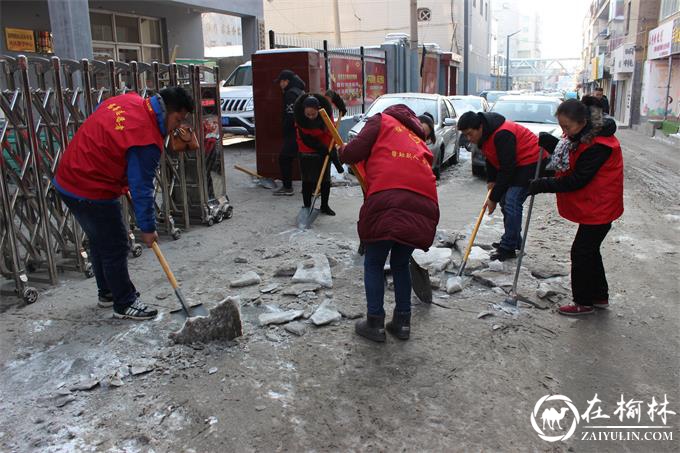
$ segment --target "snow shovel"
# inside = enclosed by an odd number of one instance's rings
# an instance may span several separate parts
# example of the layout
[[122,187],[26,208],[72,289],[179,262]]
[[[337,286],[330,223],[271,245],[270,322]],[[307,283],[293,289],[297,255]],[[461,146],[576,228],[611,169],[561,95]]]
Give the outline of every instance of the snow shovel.
[[[428,304],[432,304],[432,290],[429,277],[429,271],[418,264],[411,256],[409,262],[409,266],[413,291],[421,302]],[[324,122],[334,136],[338,145],[344,144],[339,134],[324,110],[321,108],[320,113]],[[354,165],[350,165],[359,182],[363,192],[366,193],[366,184]]]
[[263,177],[258,174],[257,173],[245,168],[238,165],[234,165],[234,168],[251,176],[256,180],[257,184],[264,188],[269,189],[275,189],[277,186],[275,182],[272,179]]
[[[516,310],[518,298],[517,291],[517,285],[528,234],[530,222],[534,201],[535,195],[531,195],[524,230],[521,247],[517,260],[516,270],[511,291],[508,297],[504,300],[503,305],[507,308]],[[535,180],[539,177],[543,158],[543,149],[541,146],[539,153],[539,157],[534,177]]]
[[463,259],[460,267],[458,271],[457,276],[462,276],[468,260],[475,239],[483,218],[485,212],[487,208],[487,204],[491,191],[490,189],[487,193],[485,200],[472,232],[469,242],[465,251]]
[[169,265],[156,242],[153,242],[152,248],[169,281],[173,288],[176,296],[180,303],[181,307],[180,309],[172,310],[169,312],[173,315],[178,312],[182,312],[184,317],[189,318],[195,316],[208,316],[208,313],[201,303],[195,305],[190,308],[188,303],[182,293],[178,283]]

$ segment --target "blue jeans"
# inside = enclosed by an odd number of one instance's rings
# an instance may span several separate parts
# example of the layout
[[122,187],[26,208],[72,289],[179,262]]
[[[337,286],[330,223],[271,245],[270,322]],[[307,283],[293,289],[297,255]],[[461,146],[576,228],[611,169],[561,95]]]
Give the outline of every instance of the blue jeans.
[[513,251],[521,248],[522,239],[521,235],[523,208],[523,204],[528,195],[528,188],[517,186],[510,186],[500,201],[501,210],[503,215],[504,227],[504,233],[501,238],[500,243],[500,247],[509,250]]
[[127,232],[122,216],[120,203],[117,201],[109,203],[99,203],[87,200],[75,199],[60,193],[62,199],[83,229],[88,238],[89,244],[89,257],[92,265],[100,297],[111,292],[115,306],[124,307],[128,306],[134,302],[137,296],[136,290],[130,279],[128,271],[128,256],[129,246]]
[[379,241],[365,244],[364,279],[367,304],[367,311],[368,315],[384,316],[384,267],[388,254],[391,250],[390,266],[393,277],[396,304],[395,311],[410,313],[411,283],[409,267],[409,260],[415,248],[392,241]]

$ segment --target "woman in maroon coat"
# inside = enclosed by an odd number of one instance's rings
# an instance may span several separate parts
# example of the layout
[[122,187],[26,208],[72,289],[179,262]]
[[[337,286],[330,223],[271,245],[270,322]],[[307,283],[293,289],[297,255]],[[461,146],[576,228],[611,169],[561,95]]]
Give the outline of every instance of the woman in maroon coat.
[[359,321],[356,325],[357,334],[378,342],[385,341],[384,282],[383,271],[387,256],[391,254],[390,265],[393,276],[396,304],[392,321],[387,324],[387,330],[398,338],[409,339],[411,309],[410,305],[411,287],[409,260],[415,248],[427,250],[433,242],[439,217],[435,177],[431,169],[432,155],[425,143],[426,137],[415,114],[406,105],[395,105],[369,118],[359,135],[341,150],[340,157],[343,162],[358,165],[363,173],[366,184],[366,198],[359,215],[358,230],[359,236],[365,247],[364,279],[367,302],[367,319]]

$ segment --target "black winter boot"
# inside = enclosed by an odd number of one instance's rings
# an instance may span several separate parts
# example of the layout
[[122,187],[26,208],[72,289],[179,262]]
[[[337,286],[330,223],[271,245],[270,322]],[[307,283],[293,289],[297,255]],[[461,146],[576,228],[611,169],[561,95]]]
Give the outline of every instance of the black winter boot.
[[399,339],[404,340],[408,340],[410,335],[410,324],[411,312],[400,312],[394,311],[392,320],[386,324],[386,330],[393,335]]
[[357,321],[355,325],[355,330],[357,334],[370,340],[377,342],[385,342],[386,338],[384,324],[384,316],[371,315],[367,315],[367,319]]

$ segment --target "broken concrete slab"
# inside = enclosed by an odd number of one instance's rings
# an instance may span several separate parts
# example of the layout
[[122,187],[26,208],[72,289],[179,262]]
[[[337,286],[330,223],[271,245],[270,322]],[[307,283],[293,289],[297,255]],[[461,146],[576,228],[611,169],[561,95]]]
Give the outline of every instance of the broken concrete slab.
[[536,294],[539,298],[543,299],[558,295],[559,294],[567,294],[566,290],[561,286],[543,282],[541,282],[537,290],[536,289]]
[[274,283],[266,285],[264,287],[260,288],[260,292],[264,294],[273,293],[277,292],[281,285],[277,283]]
[[450,261],[452,254],[451,248],[437,247],[432,247],[426,253],[421,250],[415,250],[412,255],[417,264],[424,268],[428,268],[435,272],[441,272],[446,268]]
[[488,268],[493,271],[499,272],[503,272],[506,271],[505,264],[504,262],[497,260],[493,260],[488,263]]
[[317,283],[326,288],[332,288],[333,285],[330,264],[325,254],[311,254],[309,259],[306,260],[299,263],[296,271],[292,278],[292,282],[297,283]]
[[483,319],[487,317],[494,316],[494,313],[489,311],[482,311],[477,315],[477,319]]
[[451,294],[456,293],[462,291],[463,287],[463,282],[462,277],[457,276],[453,276],[448,278],[446,286],[446,293]]
[[77,383],[70,387],[70,391],[88,391],[93,389],[98,386],[100,382],[99,379],[93,378],[89,378],[81,381]]
[[244,274],[238,278],[230,282],[230,287],[235,288],[245,287],[260,284],[261,282],[261,278],[255,271],[249,271]]
[[286,261],[279,265],[275,271],[274,274],[275,277],[292,277],[295,273],[297,269],[297,264],[290,261]]
[[264,313],[259,315],[258,319],[260,326],[263,326],[273,324],[281,324],[289,322],[294,320],[302,316],[305,310],[290,310],[288,311],[282,311],[278,312]]
[[338,312],[346,319],[357,319],[363,317],[364,313],[364,309],[356,307],[341,307],[343,306],[337,308]]
[[311,317],[311,321],[317,326],[322,326],[334,322],[340,321],[342,317],[341,313],[337,311],[336,307],[331,300],[327,299],[319,306]]
[[288,287],[283,290],[281,294],[288,296],[293,296],[297,297],[307,292],[314,292],[322,288],[321,284],[315,283],[303,283],[301,284],[295,284]]
[[[512,287],[514,276],[514,272],[507,271],[501,272],[486,269],[478,271],[472,273],[473,279],[489,287]],[[530,282],[531,285],[538,286],[536,279],[532,276],[526,268],[522,267],[519,278],[519,282],[523,284]]]
[[439,289],[441,286],[441,277],[435,276],[430,276],[429,281],[430,279],[430,285],[432,289]]
[[570,263],[537,258],[532,260],[532,263],[528,265],[532,275],[537,278],[544,279],[561,276],[566,276],[570,274]]
[[184,326],[178,332],[172,332],[169,336],[170,339],[179,344],[190,344],[195,342],[206,343],[213,341],[228,341],[243,335],[240,307],[240,297],[227,297],[210,310],[208,316],[202,317],[193,317],[186,320]]
[[449,232],[449,231],[442,229],[438,229],[436,232],[434,241],[433,246],[436,247],[453,248],[460,236],[460,233],[456,231]]
[[138,375],[153,371],[156,367],[156,359],[141,359],[136,361],[130,365],[130,374],[134,375]]
[[240,256],[238,256],[234,258],[234,263],[240,264],[244,264],[248,263],[248,259],[246,257]]
[[284,328],[286,331],[298,336],[303,336],[306,332],[307,328],[306,324],[305,324],[301,322],[295,321],[289,323],[284,326]]

